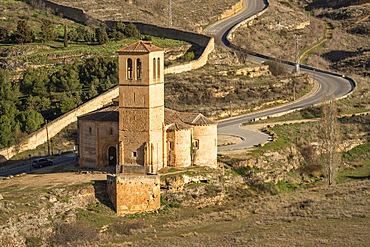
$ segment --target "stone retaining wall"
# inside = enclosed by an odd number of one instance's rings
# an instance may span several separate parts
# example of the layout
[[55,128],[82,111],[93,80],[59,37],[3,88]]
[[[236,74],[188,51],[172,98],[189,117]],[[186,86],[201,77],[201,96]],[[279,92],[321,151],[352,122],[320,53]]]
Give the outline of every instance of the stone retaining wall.
[[64,128],[73,122],[77,121],[77,117],[90,112],[97,110],[103,106],[111,103],[113,98],[118,97],[118,86],[108,91],[91,100],[71,111],[65,114],[51,122],[46,126],[28,136],[29,137],[19,145],[13,146],[9,148],[3,149],[0,150],[0,162],[7,160],[18,153],[28,150],[34,149],[38,146],[46,142],[47,142],[47,131],[49,138],[53,137],[57,134]]

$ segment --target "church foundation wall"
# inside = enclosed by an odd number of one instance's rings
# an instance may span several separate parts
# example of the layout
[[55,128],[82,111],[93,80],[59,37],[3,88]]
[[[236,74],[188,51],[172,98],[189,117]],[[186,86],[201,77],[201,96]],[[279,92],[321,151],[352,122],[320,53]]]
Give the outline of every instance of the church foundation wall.
[[136,213],[150,211],[154,211],[160,209],[160,180],[158,175],[122,175],[116,176],[112,175],[108,175],[107,178],[108,191],[109,197],[113,204],[118,215],[123,215]]

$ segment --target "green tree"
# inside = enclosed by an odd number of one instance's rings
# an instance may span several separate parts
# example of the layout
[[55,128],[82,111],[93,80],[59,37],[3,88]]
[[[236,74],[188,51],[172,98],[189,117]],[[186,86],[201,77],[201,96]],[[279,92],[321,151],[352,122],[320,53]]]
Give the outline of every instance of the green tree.
[[125,28],[124,33],[126,37],[130,37],[139,39],[141,37],[141,33],[140,32],[137,28],[133,23],[129,23]]
[[19,20],[17,24],[17,27],[15,33],[15,42],[19,44],[28,43],[32,42],[33,40],[33,33],[30,27],[27,23],[27,22],[23,20]]
[[77,30],[73,28],[74,29],[69,30],[68,35],[68,40],[70,41],[74,41],[74,42],[78,41],[79,36],[78,35]]
[[6,70],[0,69],[0,115],[6,115],[9,117],[14,118],[17,113],[17,109],[16,105],[19,101],[20,94],[18,85],[12,83],[9,78],[9,74]]
[[51,41],[49,40],[54,40],[56,38],[56,34],[54,30],[54,26],[52,22],[51,21],[46,19],[42,21],[41,29],[41,33],[40,33],[42,41],[42,42]]
[[8,147],[14,144],[13,131],[15,123],[14,120],[6,115],[0,115],[0,148]]
[[79,36],[79,38],[77,39],[87,42],[93,42],[95,39],[95,32],[89,28],[87,27],[79,27],[77,28],[77,32]]
[[106,31],[106,27],[103,25],[100,26],[100,27],[96,29],[96,38],[99,45],[100,45],[104,44],[108,42],[108,36]]
[[19,81],[21,92],[25,95],[31,95],[48,96],[48,91],[47,86],[49,83],[49,78],[45,70],[40,69],[36,70],[32,69],[28,69],[24,74],[22,79]]
[[67,27],[65,23],[64,28],[64,47],[67,48],[68,46],[68,38]]
[[47,112],[47,111],[50,107],[51,103],[50,98],[46,97],[36,96],[32,96],[32,95],[27,97],[26,106],[25,110],[32,110],[37,111],[41,113]]
[[123,40],[125,36],[125,34],[124,36],[126,26],[125,25],[123,22],[117,22],[115,27],[114,27],[110,33],[111,37],[114,39],[119,40]]
[[60,96],[59,101],[57,104],[58,109],[60,110],[60,114],[63,114],[76,108],[77,107],[79,102],[77,102],[73,95],[69,93],[61,93]]
[[28,110],[30,111],[26,111],[20,112],[18,116],[17,117],[21,125],[21,130],[29,134],[39,129],[44,122],[44,119],[42,115],[38,112],[34,110]]

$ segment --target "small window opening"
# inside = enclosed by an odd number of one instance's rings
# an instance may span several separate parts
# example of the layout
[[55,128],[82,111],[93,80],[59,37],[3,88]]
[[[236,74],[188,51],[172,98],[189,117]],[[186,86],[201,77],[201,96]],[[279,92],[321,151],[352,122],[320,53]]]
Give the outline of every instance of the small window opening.
[[89,127],[89,133],[92,133],[92,129],[93,128]]
[[113,128],[110,128],[110,135],[113,135]]
[[127,61],[127,79],[131,80],[132,78],[133,68],[132,64],[132,60],[130,57]]
[[140,80],[142,76],[142,64],[140,59],[137,59],[137,65],[136,63],[137,69],[137,79]]
[[137,157],[137,152],[132,152],[132,157]]
[[153,58],[153,80],[156,80],[156,72],[157,74],[156,69],[156,60],[157,59]]
[[157,63],[157,78],[160,79],[160,67],[161,69],[160,62],[160,58],[158,58]]
[[193,143],[193,148],[195,149],[199,149],[199,140],[195,140]]

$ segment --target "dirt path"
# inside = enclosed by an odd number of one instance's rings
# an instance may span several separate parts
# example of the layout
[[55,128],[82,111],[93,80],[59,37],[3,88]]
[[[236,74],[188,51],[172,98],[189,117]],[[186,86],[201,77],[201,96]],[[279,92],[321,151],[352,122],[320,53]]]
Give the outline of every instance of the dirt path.
[[66,186],[78,184],[89,183],[93,181],[100,180],[106,180],[106,174],[81,174],[73,172],[64,172],[60,173],[38,174],[29,174],[22,176],[12,178],[10,179],[0,181],[0,190],[2,194],[6,194],[6,187],[16,186],[20,189],[25,189],[32,188],[33,190],[42,189],[46,189],[58,186]]

